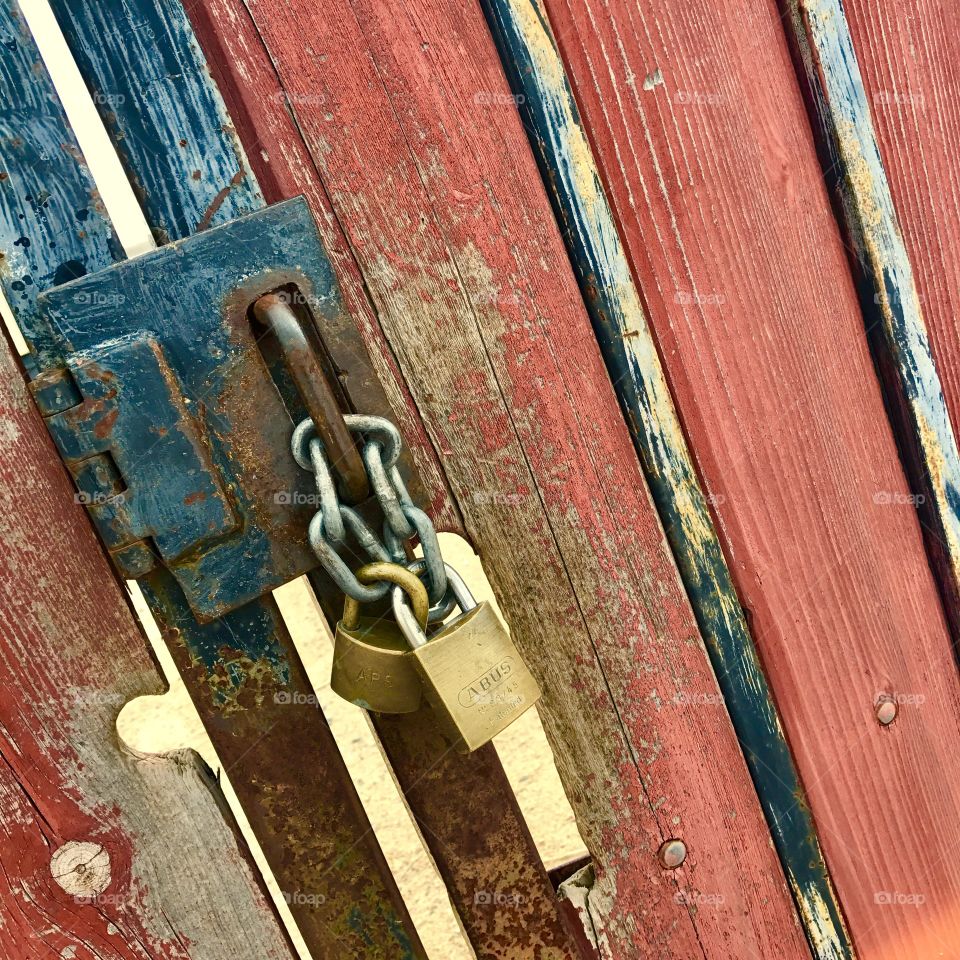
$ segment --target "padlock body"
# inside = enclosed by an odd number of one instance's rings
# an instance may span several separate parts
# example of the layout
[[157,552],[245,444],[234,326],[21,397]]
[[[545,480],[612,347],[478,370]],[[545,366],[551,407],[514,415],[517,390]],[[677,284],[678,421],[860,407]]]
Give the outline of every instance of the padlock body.
[[423,689],[442,730],[460,751],[465,753],[477,749],[508,726],[540,698],[540,690],[492,605],[484,601],[451,622],[424,645],[415,649],[413,654],[424,682]]
[[331,683],[331,687],[339,696],[356,705],[368,710],[385,713],[408,713],[419,709],[422,699],[422,686],[418,668],[409,645],[396,624],[386,620],[361,617],[356,627],[348,629],[341,620],[336,629]]

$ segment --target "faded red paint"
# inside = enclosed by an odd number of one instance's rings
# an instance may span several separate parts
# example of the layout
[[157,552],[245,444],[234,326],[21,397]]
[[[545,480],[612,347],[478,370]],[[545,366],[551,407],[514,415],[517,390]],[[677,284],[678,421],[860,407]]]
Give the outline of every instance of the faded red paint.
[[[204,0],[195,14],[214,67],[237,74],[225,80],[230,105],[254,164],[261,164],[270,199],[304,191],[334,246],[334,262],[347,299],[359,311],[368,341],[379,355],[388,339],[435,445],[518,639],[532,656],[546,692],[542,710],[586,841],[600,866],[605,932],[614,955],[670,957],[809,956],[737,744],[724,710],[662,712],[652,693],[673,691],[678,677],[715,696],[716,686],[677,576],[515,110],[478,114],[476,92],[495,91],[509,103],[509,92],[479,9],[421,0],[400,7],[375,0],[358,0],[342,11],[264,1]],[[677,875],[665,876],[655,860],[659,845],[678,828],[696,854],[686,879],[723,899],[721,909],[694,911],[676,900]],[[460,903],[475,943],[494,955],[488,919]],[[277,102],[278,73],[308,150]],[[385,339],[362,299],[361,272],[387,334]],[[534,493],[509,506],[486,494],[531,489]],[[663,743],[656,758],[633,762],[644,743]],[[345,233],[359,263],[348,260],[340,231]],[[525,939],[523,956],[539,956]]]
[[[960,800],[960,755],[954,747],[960,711],[950,640],[912,506],[909,493],[883,406],[857,300],[777,9],[762,0],[639,6],[630,0],[547,0],[547,6],[651,319],[666,370],[705,488],[725,493],[712,501],[719,532],[786,728],[836,887],[860,957],[929,956],[930,932],[948,930],[960,896],[960,824],[952,813]],[[934,66],[955,62],[957,16],[932,3],[855,3],[877,90],[923,89],[942,97]],[[930,133],[930,116],[912,130],[898,190],[913,197],[915,245],[929,216],[956,227],[939,188],[953,176],[960,119],[937,110],[937,123],[949,123],[954,135]],[[889,729],[876,723],[875,699],[887,687],[911,697]],[[886,116],[888,153],[904,134],[902,108],[891,106]],[[914,42],[936,46],[927,79],[919,82]],[[923,910],[890,907],[883,892],[924,896]],[[917,174],[932,138],[938,140],[939,167]],[[929,282],[948,289],[935,258],[929,265]],[[956,340],[955,310],[940,314]],[[935,213],[926,193],[929,182],[939,185]],[[942,943],[943,957],[956,951],[956,934]],[[960,279],[960,251],[948,257]],[[656,67],[663,82],[643,84]],[[922,855],[890,856],[892,850],[922,851]]]
[[[180,960],[213,955],[213,922],[195,955],[189,932],[180,925],[181,908],[163,901],[173,877],[195,869],[198,857],[233,857],[223,878],[236,894],[242,888],[240,855],[230,832],[230,850],[205,837],[206,850],[178,850],[179,862],[152,860],[143,831],[162,841],[165,826],[142,819],[134,823],[126,803],[148,788],[162,801],[181,802],[184,816],[194,815],[197,803],[215,804],[207,789],[170,791],[166,774],[155,775],[149,787],[138,775],[135,759],[118,750],[115,717],[123,703],[140,694],[159,694],[164,686],[83,511],[75,506],[73,491],[9,352],[0,349],[0,411],[6,455],[0,467],[0,492],[5,506],[0,520],[0,742],[0,956],[14,960],[39,960],[70,956],[78,960]],[[111,881],[96,901],[76,900],[52,879],[51,856],[69,841],[100,843],[109,854]],[[246,909],[269,930],[276,928],[273,915],[246,872]],[[265,947],[271,960],[280,960],[287,953]],[[212,891],[197,890],[197,902],[208,902]],[[182,771],[170,769],[171,779],[183,781]]]

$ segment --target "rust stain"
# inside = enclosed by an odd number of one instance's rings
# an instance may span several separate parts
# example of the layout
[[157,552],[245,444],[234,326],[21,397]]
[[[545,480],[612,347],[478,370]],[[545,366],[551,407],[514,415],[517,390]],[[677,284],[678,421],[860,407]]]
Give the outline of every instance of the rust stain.
[[197,227],[198,232],[208,228],[217,211],[223,204],[232,189],[242,183],[245,178],[245,174],[243,170],[239,170],[232,178],[229,185],[220,190],[204,214]]
[[99,419],[94,429],[94,435],[99,439],[107,439],[111,434],[114,426],[119,414],[119,410],[115,408]]

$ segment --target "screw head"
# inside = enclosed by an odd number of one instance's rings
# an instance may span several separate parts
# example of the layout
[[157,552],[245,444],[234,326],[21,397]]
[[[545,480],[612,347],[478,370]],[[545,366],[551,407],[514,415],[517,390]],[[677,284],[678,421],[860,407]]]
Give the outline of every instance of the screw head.
[[675,869],[682,865],[685,860],[687,853],[686,847],[682,840],[676,839],[670,839],[663,843],[659,850],[658,856],[662,866],[666,869]]
[[895,701],[891,699],[882,699],[877,703],[876,710],[876,716],[879,723],[884,726],[891,724],[897,716],[897,705]]

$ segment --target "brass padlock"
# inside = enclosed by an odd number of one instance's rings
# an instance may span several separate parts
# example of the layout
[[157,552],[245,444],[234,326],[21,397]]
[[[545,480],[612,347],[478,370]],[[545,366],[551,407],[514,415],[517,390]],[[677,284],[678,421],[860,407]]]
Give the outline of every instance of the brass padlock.
[[[422,699],[422,683],[408,643],[398,624],[386,617],[368,618],[360,616],[360,603],[348,596],[345,601],[343,616],[336,628],[333,663],[330,685],[337,694],[348,701],[367,710],[385,713],[406,713],[415,711],[420,707]],[[398,564],[374,563],[357,570],[357,577],[363,584],[385,579],[395,583],[397,589],[410,598],[413,608],[405,606],[418,628],[426,625],[429,613],[429,601],[425,587],[416,575]]]
[[[487,602],[477,604],[461,577],[451,566],[445,565],[448,582],[462,612],[428,640],[415,613],[406,601],[404,591],[395,586],[392,598],[396,621],[409,643],[423,682],[425,696],[433,709],[440,728],[460,752],[468,753],[480,747],[504,729],[538,700],[541,694],[538,685],[513,643],[506,627],[491,604]],[[422,560],[410,565],[411,572],[421,573],[425,565]]]

